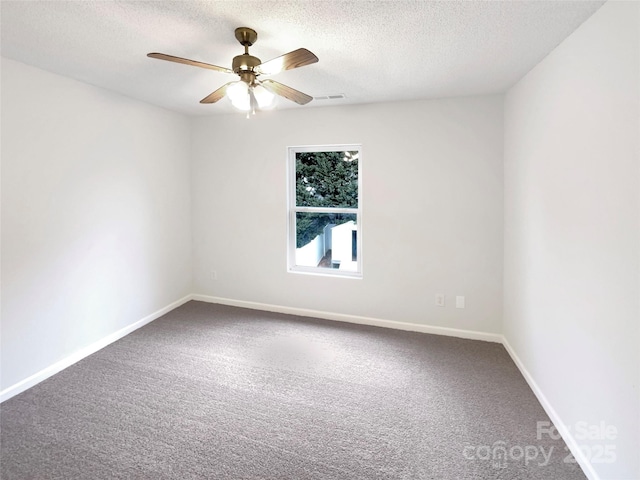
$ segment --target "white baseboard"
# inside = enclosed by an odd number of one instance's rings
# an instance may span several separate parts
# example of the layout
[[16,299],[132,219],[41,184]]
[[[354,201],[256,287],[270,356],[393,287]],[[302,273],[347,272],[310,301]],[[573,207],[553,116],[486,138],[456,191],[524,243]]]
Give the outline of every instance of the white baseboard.
[[350,323],[382,327],[400,330],[410,331],[470,339],[501,343],[503,339],[502,335],[475,331],[435,326],[417,324],[387,320],[376,318],[344,314],[276,305],[231,299],[198,294],[193,294],[193,300],[259,310],[302,316],[319,318]]
[[564,423],[524,365],[507,339],[503,335],[502,343],[516,365],[532,390],[552,422],[565,442],[571,453],[589,480],[600,480],[600,478],[580,447],[578,443]]
[[502,335],[474,331],[392,321],[375,318],[343,314],[252,302],[195,294],[190,294],[147,316],[142,319],[107,336],[85,347],[71,355],[45,368],[25,379],[5,389],[0,392],[0,403],[24,391],[132,332],[191,300],[196,300],[206,302],[281,313],[368,325],[411,331],[501,343]]
[[1,391],[0,392],[0,402],[3,402],[37,384],[114,342],[187,302],[192,299],[192,295],[188,295],[147,316],[85,347],[71,355],[45,368],[25,379]]

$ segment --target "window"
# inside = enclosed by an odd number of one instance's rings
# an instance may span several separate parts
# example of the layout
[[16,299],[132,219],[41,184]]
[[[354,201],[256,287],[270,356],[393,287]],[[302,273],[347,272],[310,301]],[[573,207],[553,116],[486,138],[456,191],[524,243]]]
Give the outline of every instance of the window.
[[361,277],[361,250],[362,240],[360,195],[361,191],[361,164],[362,154],[360,145],[339,145],[341,146],[289,147],[288,204],[288,265],[290,271]]

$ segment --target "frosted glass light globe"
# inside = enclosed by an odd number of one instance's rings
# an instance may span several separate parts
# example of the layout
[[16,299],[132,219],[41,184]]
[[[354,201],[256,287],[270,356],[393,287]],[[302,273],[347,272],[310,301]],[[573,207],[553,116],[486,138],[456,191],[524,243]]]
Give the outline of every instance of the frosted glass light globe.
[[226,92],[233,106],[238,109],[243,111],[247,111],[250,109],[250,105],[249,86],[243,81],[238,81],[228,86]]
[[262,85],[258,84],[253,87],[253,92],[257,102],[260,109],[266,109],[271,107],[274,105],[275,95],[268,90]]

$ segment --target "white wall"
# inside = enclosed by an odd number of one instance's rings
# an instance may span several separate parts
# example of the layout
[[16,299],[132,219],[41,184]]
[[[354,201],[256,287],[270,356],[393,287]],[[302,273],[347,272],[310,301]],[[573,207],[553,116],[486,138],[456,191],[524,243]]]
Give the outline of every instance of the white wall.
[[[358,227],[352,219],[351,221],[332,227],[331,231],[332,247],[332,263],[340,262],[340,269],[347,267],[357,270],[356,262],[353,261],[353,231],[358,232]],[[403,243],[399,243],[398,248],[402,248]]]
[[189,128],[188,118],[6,59],[2,59],[2,321],[1,340],[2,390],[13,385],[91,344],[187,295],[191,292]]
[[614,444],[618,459],[616,463],[591,463],[602,479],[640,479],[639,455],[640,399],[638,383],[640,375],[639,292],[640,253],[639,122],[639,46],[640,4],[636,2],[608,2],[506,94],[505,106],[505,222],[504,331],[508,341],[563,422],[575,431],[578,421],[597,426],[602,421],[619,429],[616,440],[585,441],[574,435],[576,442],[588,446]]
[[[503,164],[502,96],[337,107],[324,107],[263,112],[248,120],[238,114],[193,119],[193,157],[194,293],[232,299],[430,325],[499,333],[502,320]],[[287,146],[361,143],[363,147],[362,236],[363,280],[287,273],[286,255],[286,150]],[[434,306],[434,293],[447,293],[449,304],[444,308]],[[452,298],[455,294],[467,296],[467,309],[455,309]],[[212,281],[210,271],[217,270],[217,280]],[[259,239],[262,250],[252,247]]]
[[[325,244],[325,234],[323,233],[319,235],[302,247],[296,248],[295,259],[296,265],[317,266],[326,253],[324,248]],[[260,243],[258,247],[260,253],[262,251]],[[325,232],[327,229],[325,226]]]

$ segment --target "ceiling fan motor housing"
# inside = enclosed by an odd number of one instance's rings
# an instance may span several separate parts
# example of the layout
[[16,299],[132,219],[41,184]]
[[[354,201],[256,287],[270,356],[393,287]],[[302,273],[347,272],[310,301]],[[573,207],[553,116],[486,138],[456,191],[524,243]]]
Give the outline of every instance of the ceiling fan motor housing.
[[242,54],[234,57],[232,64],[232,68],[235,74],[239,74],[246,71],[250,71],[253,72],[255,67],[259,66],[261,64],[261,60],[254,56],[247,54]]

